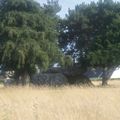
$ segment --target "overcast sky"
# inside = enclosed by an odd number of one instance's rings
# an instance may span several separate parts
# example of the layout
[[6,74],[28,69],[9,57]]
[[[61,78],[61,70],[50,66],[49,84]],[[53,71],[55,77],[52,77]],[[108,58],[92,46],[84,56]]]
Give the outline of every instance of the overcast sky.
[[[67,13],[68,9],[69,8],[73,9],[77,3],[78,4],[79,4],[83,2],[89,3],[89,2],[93,1],[97,2],[99,0],[59,0],[59,3],[62,7],[62,9],[60,13],[58,14],[62,17],[65,17],[63,16]],[[40,3],[42,3],[40,4],[46,3],[47,0],[35,0]],[[120,1],[120,0],[113,0],[116,1]]]

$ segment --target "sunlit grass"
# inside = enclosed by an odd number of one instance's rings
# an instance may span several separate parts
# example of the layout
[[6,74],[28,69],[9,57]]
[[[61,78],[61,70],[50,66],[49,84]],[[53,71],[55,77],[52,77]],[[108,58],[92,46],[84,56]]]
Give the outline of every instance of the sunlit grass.
[[[120,120],[120,81],[113,81],[109,82],[110,86],[105,88],[99,87],[90,88],[86,88],[74,86],[67,86],[58,88],[42,87],[38,88],[32,87],[23,87],[25,88],[20,87],[4,88],[5,87],[0,88],[0,120]],[[95,82],[93,83],[99,86],[100,82]]]

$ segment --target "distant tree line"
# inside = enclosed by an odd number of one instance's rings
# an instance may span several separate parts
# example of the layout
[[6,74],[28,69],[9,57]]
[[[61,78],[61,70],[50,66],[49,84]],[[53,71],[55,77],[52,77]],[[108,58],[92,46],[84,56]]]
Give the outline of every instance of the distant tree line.
[[75,6],[75,9],[71,10],[69,9],[68,13],[64,19],[60,18],[57,14],[61,9],[58,0],[48,0],[47,3],[42,6],[33,0],[0,0],[0,63],[2,70],[9,71],[15,71],[15,75],[14,75],[17,85],[21,80],[23,85],[30,80],[31,75],[35,73],[38,68],[44,71],[51,67],[56,63],[63,68],[70,66],[75,66],[79,67],[81,74],[84,74],[88,68],[96,68],[98,67],[103,69],[103,73],[102,84],[107,86],[107,82],[111,74],[110,69],[113,69],[119,65],[120,65],[120,3],[109,0],[100,0],[96,3],[97,2],[92,2],[89,4],[84,3]]

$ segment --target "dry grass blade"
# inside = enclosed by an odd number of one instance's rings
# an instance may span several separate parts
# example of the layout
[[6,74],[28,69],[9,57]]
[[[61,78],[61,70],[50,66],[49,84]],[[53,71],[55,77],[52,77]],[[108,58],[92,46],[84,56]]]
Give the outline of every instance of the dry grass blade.
[[118,81],[110,81],[111,87],[105,88],[87,88],[73,87],[75,86],[69,87],[70,86],[59,88],[51,88],[47,87],[35,88],[27,88],[29,87],[23,88],[1,88],[0,91],[0,120],[119,120],[120,118],[120,82]]

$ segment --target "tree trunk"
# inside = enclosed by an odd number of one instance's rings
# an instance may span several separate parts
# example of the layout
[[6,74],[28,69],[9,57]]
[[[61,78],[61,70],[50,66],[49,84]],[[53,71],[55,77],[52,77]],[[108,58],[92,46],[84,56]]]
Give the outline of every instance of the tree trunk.
[[21,76],[22,85],[25,86],[23,85],[28,85],[30,82],[30,77],[28,73],[29,72],[24,72]]
[[102,79],[102,86],[107,86],[108,84],[108,79],[104,79],[106,78]]
[[102,86],[104,86],[108,85],[108,81],[107,72],[107,68],[103,68],[103,69],[102,82]]
[[102,86],[104,86],[108,85],[108,81],[110,78],[116,67],[111,68],[113,69],[103,68],[103,71],[102,82]]
[[23,85],[21,86],[28,85],[30,82],[30,76],[27,71],[21,71],[23,72],[18,71],[20,72],[16,72],[15,77],[17,86],[18,85]]

